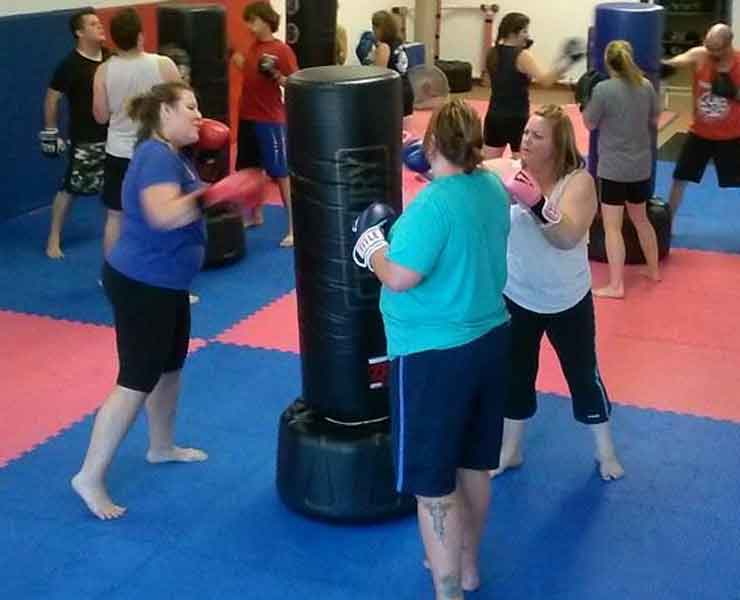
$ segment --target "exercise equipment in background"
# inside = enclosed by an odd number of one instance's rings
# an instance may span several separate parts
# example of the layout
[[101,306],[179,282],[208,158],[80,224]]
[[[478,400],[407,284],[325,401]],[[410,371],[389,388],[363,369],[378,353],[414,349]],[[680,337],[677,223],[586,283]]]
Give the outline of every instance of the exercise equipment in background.
[[286,0],[286,42],[292,49],[296,56],[298,64],[301,69],[319,66],[334,65],[336,58],[336,34],[337,0]]
[[412,87],[414,94],[414,109],[434,109],[440,106],[446,102],[449,96],[450,88],[447,77],[443,71],[434,66],[428,66],[424,64],[420,64],[408,70],[407,75]]
[[[659,260],[669,255],[671,243],[671,227],[672,217],[669,205],[658,198],[653,198],[647,202],[647,213],[648,219],[655,229],[658,246],[658,256]],[[626,210],[624,214],[622,231],[625,247],[625,264],[645,264],[645,259],[639,241],[636,230],[630,219]],[[590,229],[588,251],[589,259],[600,262],[608,262],[605,244],[605,238],[602,219],[599,212],[594,220]]]
[[170,52],[173,47],[184,52],[189,61],[190,84],[194,89],[198,98],[199,109],[203,116],[219,120],[225,123],[229,123],[228,99],[229,91],[227,71],[226,14],[225,8],[218,4],[188,4],[164,3],[157,8],[159,46],[163,53]]

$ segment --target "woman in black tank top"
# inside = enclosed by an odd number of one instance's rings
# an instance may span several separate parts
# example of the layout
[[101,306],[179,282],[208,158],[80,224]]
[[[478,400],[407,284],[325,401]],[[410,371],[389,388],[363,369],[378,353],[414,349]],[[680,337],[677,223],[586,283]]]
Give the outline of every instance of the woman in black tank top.
[[387,11],[378,11],[373,14],[372,19],[373,32],[377,41],[375,52],[375,65],[387,68],[398,72],[402,79],[403,93],[403,113],[404,117],[411,115],[413,111],[414,96],[412,87],[407,76],[409,65],[408,59],[395,17]]
[[531,19],[523,13],[513,12],[505,15],[499,26],[495,44],[487,54],[486,65],[492,88],[489,106],[485,120],[484,141],[486,158],[497,158],[503,155],[507,145],[511,148],[513,157],[518,158],[521,139],[530,112],[529,83],[535,79],[540,86],[548,87],[555,83],[574,61],[558,59],[555,66],[547,72],[538,65],[529,49],[533,42],[530,38],[528,28]]

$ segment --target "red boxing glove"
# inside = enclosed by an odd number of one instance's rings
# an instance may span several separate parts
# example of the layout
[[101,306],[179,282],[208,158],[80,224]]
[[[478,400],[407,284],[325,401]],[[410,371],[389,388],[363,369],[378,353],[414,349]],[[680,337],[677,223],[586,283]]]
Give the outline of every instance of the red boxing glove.
[[513,200],[530,208],[537,204],[542,199],[542,193],[534,179],[524,170],[520,169],[507,175],[503,179],[503,183]]
[[236,172],[222,179],[205,190],[201,196],[203,208],[207,208],[224,203],[235,203],[240,204],[246,208],[253,208],[262,203],[266,179],[263,172],[255,169],[245,169]]
[[202,118],[199,130],[199,139],[196,145],[197,149],[205,151],[217,151],[227,146],[229,142],[230,132],[229,127],[225,124],[219,121],[207,118]]

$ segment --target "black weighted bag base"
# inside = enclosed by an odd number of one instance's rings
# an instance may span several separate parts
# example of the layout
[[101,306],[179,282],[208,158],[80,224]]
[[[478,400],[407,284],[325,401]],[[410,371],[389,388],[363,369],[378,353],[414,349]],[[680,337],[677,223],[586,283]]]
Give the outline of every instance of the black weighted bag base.
[[[671,212],[668,204],[659,199],[650,199],[647,205],[648,218],[655,230],[657,239],[659,261],[664,258],[670,253],[671,239]],[[622,231],[625,245],[625,264],[646,264],[636,231],[625,208]],[[605,236],[600,211],[591,225],[590,232],[588,250],[589,259],[601,262],[608,262],[605,241]]]
[[243,258],[246,252],[243,220],[240,207],[228,203],[212,207],[207,210],[205,215],[207,234],[206,254],[204,262],[204,268],[211,268],[233,263]]
[[414,497],[400,495],[395,491],[389,420],[363,426],[343,426],[328,422],[298,400],[284,411],[280,418],[277,475],[278,493],[285,504],[293,510],[311,517],[339,522],[369,522],[407,515],[416,510]]
[[453,60],[452,61],[438,60],[435,64],[446,76],[448,81],[450,92],[454,93],[467,92],[472,89],[472,66],[469,62]]

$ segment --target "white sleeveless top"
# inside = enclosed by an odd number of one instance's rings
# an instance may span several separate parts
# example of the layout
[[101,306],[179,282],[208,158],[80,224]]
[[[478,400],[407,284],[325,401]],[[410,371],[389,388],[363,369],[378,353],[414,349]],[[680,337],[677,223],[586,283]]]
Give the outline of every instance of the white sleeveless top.
[[[552,246],[545,236],[537,218],[528,210],[515,203],[510,208],[511,224],[507,255],[508,277],[504,292],[507,297],[519,306],[537,313],[550,314],[567,310],[582,300],[591,288],[591,275],[587,252],[588,234],[572,249],[562,250]],[[550,197],[551,201],[559,202],[566,184],[578,170],[567,175],[557,183]]]
[[106,63],[107,72],[105,80],[110,116],[106,146],[106,152],[111,155],[122,158],[132,158],[138,127],[128,116],[126,112],[128,99],[141,93],[147,92],[155,85],[163,82],[159,67],[160,55],[145,52],[135,56],[123,58],[114,55]]

